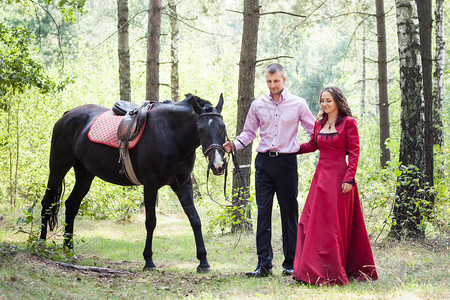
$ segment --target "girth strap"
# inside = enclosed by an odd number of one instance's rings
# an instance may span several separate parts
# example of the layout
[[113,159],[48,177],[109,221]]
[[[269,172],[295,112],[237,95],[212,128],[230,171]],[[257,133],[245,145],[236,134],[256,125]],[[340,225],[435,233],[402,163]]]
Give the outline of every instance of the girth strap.
[[[128,147],[122,147],[124,148],[119,148],[120,154],[120,161],[123,163],[121,172],[125,174],[130,181],[136,185],[142,185],[137,178],[133,168],[129,154],[129,152]],[[120,143],[119,141],[119,145],[120,147]]]

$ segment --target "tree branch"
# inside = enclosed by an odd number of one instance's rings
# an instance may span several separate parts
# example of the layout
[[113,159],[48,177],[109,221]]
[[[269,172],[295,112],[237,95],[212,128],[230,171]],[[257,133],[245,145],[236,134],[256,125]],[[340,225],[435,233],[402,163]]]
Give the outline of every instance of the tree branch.
[[281,11],[274,11],[272,12],[260,13],[260,16],[272,14],[284,14],[296,17],[299,17],[306,18],[307,16],[295,14],[293,13]]
[[88,266],[82,266],[65,263],[54,261],[54,263],[59,265],[65,268],[72,269],[80,271],[84,271],[100,273],[116,274],[121,275],[133,275],[134,273],[128,271],[124,271],[107,268],[94,267]]
[[[378,62],[380,61],[376,60],[366,57],[365,60],[372,63],[380,63]],[[386,61],[386,63],[390,63],[394,61],[396,59],[393,59]]]
[[225,11],[233,12],[234,13],[243,14],[243,12],[241,11],[229,10],[231,9],[225,9]]
[[108,37],[101,42],[97,45],[93,47],[90,49],[88,50],[93,50],[101,45],[106,41],[112,37],[114,35],[120,30],[122,29],[122,27],[129,23],[132,20],[137,16],[142,13],[147,12],[149,11],[147,10],[143,10],[138,12],[137,13],[119,28],[108,36]]
[[306,16],[304,20],[299,24],[295,26],[294,27],[285,37],[283,41],[280,46],[280,47],[285,43],[289,36],[293,34],[293,32],[297,30],[297,28],[301,26],[301,25],[305,23],[305,21],[309,19],[309,17],[313,14],[328,1],[326,0],[324,0],[322,3],[315,8],[313,10],[310,14]]
[[281,58],[294,58],[291,56],[276,56],[278,57],[274,57],[262,59],[260,60],[256,60],[256,63],[259,63],[264,61],[273,60]]
[[193,29],[206,34],[225,37],[229,37],[232,35],[226,35],[215,33],[208,32],[201,29],[199,29],[191,25],[190,25],[184,21],[180,19],[176,16],[174,16],[170,13],[164,12],[164,10],[162,10],[161,13],[166,15],[177,20],[187,26]]
[[64,71],[64,54],[62,48],[61,38],[61,34],[60,29],[56,21],[53,17],[52,15],[44,6],[37,2],[33,0],[31,0],[29,1],[35,5],[35,6],[39,6],[42,10],[44,10],[46,14],[50,17],[53,23],[54,23],[57,30],[57,34],[56,34],[58,42],[58,46],[62,57],[62,68]]

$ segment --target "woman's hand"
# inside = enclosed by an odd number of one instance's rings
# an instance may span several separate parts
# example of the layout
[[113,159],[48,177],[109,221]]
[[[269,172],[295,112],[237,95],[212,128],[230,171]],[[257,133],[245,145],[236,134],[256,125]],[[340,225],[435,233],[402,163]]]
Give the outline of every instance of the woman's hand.
[[353,187],[354,186],[346,182],[345,182],[343,183],[342,184],[342,193],[344,193],[344,194],[352,190]]

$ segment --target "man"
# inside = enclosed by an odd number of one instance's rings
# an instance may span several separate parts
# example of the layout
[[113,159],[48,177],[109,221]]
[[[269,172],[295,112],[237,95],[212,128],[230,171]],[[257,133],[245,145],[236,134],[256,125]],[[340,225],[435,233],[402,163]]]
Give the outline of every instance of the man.
[[266,277],[272,273],[272,265],[273,253],[271,243],[271,224],[273,197],[276,193],[281,212],[284,261],[282,274],[287,276],[292,275],[296,244],[298,221],[298,205],[297,201],[298,187],[297,158],[296,152],[300,149],[297,139],[299,122],[310,136],[313,132],[315,119],[309,109],[305,100],[288,92],[284,85],[286,80],[284,69],[280,64],[271,64],[266,68],[265,77],[270,93],[254,100],[251,105],[241,134],[237,136],[234,142],[228,141],[223,146],[228,153],[233,149],[238,150],[243,148],[252,142],[260,129],[260,143],[256,150],[258,153],[255,159],[255,178],[256,200],[258,211],[256,240],[258,263],[255,271],[245,273],[249,277]]

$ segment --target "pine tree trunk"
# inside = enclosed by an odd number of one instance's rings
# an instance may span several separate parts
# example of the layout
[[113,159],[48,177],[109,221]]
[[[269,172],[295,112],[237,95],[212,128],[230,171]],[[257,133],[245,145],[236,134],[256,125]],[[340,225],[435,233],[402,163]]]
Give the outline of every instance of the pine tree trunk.
[[402,172],[398,179],[399,184],[396,191],[395,203],[393,211],[393,222],[389,236],[399,239],[405,236],[419,239],[424,237],[424,229],[421,225],[422,217],[421,213],[424,183],[421,173],[425,168],[424,122],[424,107],[422,83],[422,74],[416,5],[414,0],[396,0],[397,30],[398,35],[400,67],[401,111],[401,135],[399,159],[401,163],[400,170]]
[[[239,70],[238,95],[238,110],[236,134],[238,134],[242,131],[249,108],[254,97],[254,87],[257,49],[259,18],[260,14],[259,9],[259,0],[244,0],[244,11],[243,30]],[[252,231],[251,215],[251,211],[245,209],[248,205],[251,170],[249,166],[251,162],[252,154],[251,152],[252,144],[247,146],[247,150],[238,151],[237,158],[239,165],[246,166],[241,168],[241,176],[235,173],[233,177],[233,195],[239,195],[241,197],[233,196],[233,205],[243,209],[234,210],[234,215],[235,219],[238,223],[232,226],[232,233],[239,230],[248,231]]]
[[380,143],[381,155],[380,159],[381,167],[386,167],[389,160],[390,162],[390,151],[386,146],[386,142],[390,137],[390,124],[389,109],[387,67],[386,42],[385,16],[384,5],[384,0],[376,0],[377,29],[378,43],[378,85],[379,105],[380,127]]
[[128,0],[117,0],[118,10],[118,47],[119,69],[120,95],[120,100],[131,101],[131,91],[130,68],[129,39],[128,30]]
[[161,0],[149,0],[149,11],[148,28],[147,51],[146,81],[146,100],[153,101],[159,101],[159,61],[161,26]]
[[435,15],[435,40],[436,46],[434,80],[433,98],[434,110],[434,144],[443,147],[444,146],[443,123],[442,111],[443,109],[443,96],[445,56],[445,46],[444,23],[444,0],[436,0]]
[[178,67],[179,39],[179,35],[177,15],[177,5],[175,0],[169,0],[168,5],[170,12],[171,37],[171,91],[172,101],[177,102],[180,100],[179,87],[179,72]]

